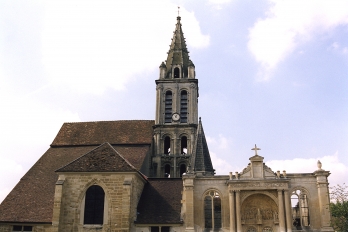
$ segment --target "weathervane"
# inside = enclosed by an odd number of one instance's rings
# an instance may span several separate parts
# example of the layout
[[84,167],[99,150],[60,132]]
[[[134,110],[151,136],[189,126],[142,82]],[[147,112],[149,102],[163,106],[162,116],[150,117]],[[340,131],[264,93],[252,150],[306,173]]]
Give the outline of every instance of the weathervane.
[[257,155],[257,150],[262,150],[256,146],[256,145],[255,143],[255,147],[250,150],[254,150],[255,152],[256,157],[258,154]]

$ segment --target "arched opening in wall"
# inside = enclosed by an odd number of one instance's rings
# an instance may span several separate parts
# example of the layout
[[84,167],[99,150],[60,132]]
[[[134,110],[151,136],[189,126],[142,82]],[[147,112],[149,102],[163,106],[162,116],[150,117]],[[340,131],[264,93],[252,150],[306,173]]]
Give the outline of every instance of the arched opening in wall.
[[292,210],[293,222],[293,226],[297,228],[299,230],[305,229],[305,228],[310,226],[310,222],[309,211],[307,194],[302,190],[301,189],[297,189],[292,192],[291,199]]
[[103,223],[104,213],[104,209],[105,193],[101,186],[95,185],[93,185],[87,189],[85,197],[84,218],[84,224],[102,225]]
[[186,173],[186,165],[185,164],[181,164],[180,167],[180,177],[182,177],[183,173]]
[[174,78],[180,78],[180,70],[177,66],[175,69],[174,67]]
[[187,138],[186,136],[182,136],[181,139],[181,154],[183,155],[187,155]]
[[164,177],[169,178],[170,178],[170,176],[171,166],[168,164],[166,164],[164,168]]
[[165,123],[171,123],[172,113],[172,92],[170,91],[166,91],[165,98]]
[[166,136],[164,140],[164,154],[169,155],[170,155],[171,150],[170,149],[170,137],[168,136]]
[[181,90],[181,95],[180,99],[181,97],[180,106],[180,122],[183,123],[187,123],[188,107],[188,99],[187,95],[188,97],[187,91],[183,90],[182,92]]
[[222,227],[221,218],[221,200],[218,192],[213,190],[212,190],[208,192],[204,198],[204,211],[205,227],[205,231],[208,231],[218,229]]

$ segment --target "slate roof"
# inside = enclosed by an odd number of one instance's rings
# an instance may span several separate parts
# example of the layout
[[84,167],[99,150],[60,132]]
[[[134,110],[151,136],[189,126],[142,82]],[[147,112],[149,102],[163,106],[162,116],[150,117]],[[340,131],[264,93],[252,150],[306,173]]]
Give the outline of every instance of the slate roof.
[[210,175],[214,175],[215,173],[212,163],[208,147],[203,128],[202,124],[201,119],[199,119],[199,123],[197,131],[197,138],[191,162],[194,164],[194,169],[193,171],[203,172],[206,174]]
[[112,144],[151,144],[152,140],[153,132],[152,126],[155,124],[154,120],[125,120],[121,121],[108,121],[88,122],[68,123],[64,123],[53,142],[50,146],[60,146],[83,145],[99,145],[105,142]]
[[102,143],[107,142],[112,143],[112,147],[121,156],[128,161],[130,165],[126,167],[132,166],[137,170],[141,170],[142,167],[150,150],[152,139],[152,126],[155,121],[112,121],[108,122],[67,123],[65,122],[51,146],[21,179],[18,183],[0,205],[0,222],[19,222],[42,223],[51,223],[52,219],[55,184],[58,178],[56,171],[98,147]]
[[139,224],[167,224],[180,223],[181,203],[183,187],[182,179],[176,178],[149,178],[147,184],[145,185],[137,208],[138,212],[136,223]]
[[137,171],[135,167],[130,163],[121,155],[108,143],[105,143],[89,152],[63,167],[57,170],[57,172],[132,172]]

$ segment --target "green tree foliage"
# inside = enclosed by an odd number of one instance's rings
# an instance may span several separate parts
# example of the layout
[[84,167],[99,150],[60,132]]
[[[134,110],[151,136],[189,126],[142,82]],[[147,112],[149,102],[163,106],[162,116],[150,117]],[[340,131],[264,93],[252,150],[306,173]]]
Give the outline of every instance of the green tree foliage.
[[336,231],[347,232],[348,232],[348,189],[344,182],[343,186],[339,184],[335,186],[330,188],[331,190],[330,196],[331,200],[330,208],[331,208],[332,219],[331,223],[333,227]]

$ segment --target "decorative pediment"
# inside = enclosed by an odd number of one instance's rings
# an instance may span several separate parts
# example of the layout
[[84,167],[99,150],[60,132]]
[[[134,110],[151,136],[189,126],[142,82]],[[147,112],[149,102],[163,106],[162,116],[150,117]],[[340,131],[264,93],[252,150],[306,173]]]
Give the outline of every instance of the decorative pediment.
[[249,159],[251,161],[246,168],[244,168],[242,172],[240,174],[240,179],[256,179],[275,178],[276,176],[277,175],[273,172],[271,168],[270,168],[264,163],[263,162],[264,157],[257,155],[255,155]]

